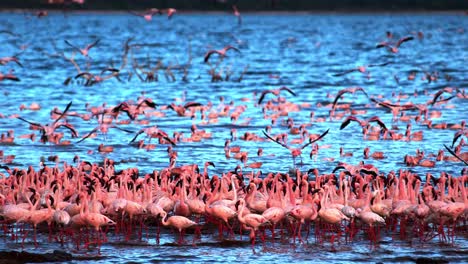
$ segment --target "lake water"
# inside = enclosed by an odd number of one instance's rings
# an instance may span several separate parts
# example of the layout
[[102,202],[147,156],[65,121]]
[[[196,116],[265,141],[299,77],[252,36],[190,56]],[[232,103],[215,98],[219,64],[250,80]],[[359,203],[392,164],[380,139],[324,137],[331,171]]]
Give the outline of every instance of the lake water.
[[[417,149],[434,154],[452,142],[454,130],[428,129],[425,124],[410,121],[414,131],[424,131],[423,141],[363,141],[359,126],[353,123],[343,131],[339,129],[343,119],[329,119],[329,110],[335,94],[343,88],[358,86],[364,88],[369,96],[397,102],[396,95],[402,95],[401,103],[425,104],[432,99],[435,92],[446,86],[468,89],[468,17],[456,13],[346,14],[244,14],[241,26],[231,13],[203,13],[177,14],[171,19],[156,17],[150,22],[127,13],[52,13],[40,19],[31,14],[2,12],[0,29],[13,32],[0,34],[1,45],[0,58],[17,54],[23,67],[11,63],[0,67],[3,74],[12,69],[21,82],[1,81],[0,133],[14,130],[14,143],[0,145],[6,155],[16,155],[10,167],[26,168],[30,165],[38,169],[40,158],[58,154],[61,162],[72,163],[77,154],[82,161],[101,162],[106,157],[115,160],[118,168],[138,167],[141,174],[168,167],[167,145],[156,144],[155,149],[146,150],[129,143],[134,135],[112,128],[106,136],[99,134],[80,143],[65,130],[64,140],[70,140],[72,144],[63,146],[45,144],[18,137],[25,134],[39,132],[29,130],[29,125],[14,117],[18,115],[28,120],[43,124],[51,122],[50,113],[55,106],[62,110],[72,100],[70,112],[87,113],[87,106],[114,106],[129,100],[137,101],[142,94],[159,105],[153,115],[139,116],[136,120],[149,120],[148,125],[134,122],[120,127],[136,132],[143,128],[156,125],[170,135],[179,131],[189,138],[192,124],[212,134],[200,142],[181,142],[173,149],[178,152],[177,165],[197,163],[202,166],[205,161],[213,161],[217,168],[210,168],[210,174],[220,174],[234,169],[241,162],[234,158],[226,159],[223,147],[234,128],[239,138],[230,144],[250,153],[247,163],[262,162],[261,172],[286,172],[293,166],[290,151],[270,141],[247,141],[238,139],[247,132],[265,138],[262,132],[268,124],[272,126],[271,134],[287,132],[286,119],[292,117],[296,125],[311,123],[307,128],[310,133],[331,132],[319,143],[322,147],[315,158],[309,159],[310,147],[304,149],[302,171],[317,167],[321,173],[331,173],[340,161],[355,164],[363,160],[362,152],[366,146],[373,151],[384,151],[386,158],[382,160],[365,160],[386,173],[408,168],[423,177],[428,171],[437,176],[443,171],[459,176],[464,165],[460,162],[437,162],[434,168],[407,167],[403,161],[405,155],[416,155]],[[436,238],[422,245],[415,239],[401,239],[391,232],[383,232],[378,247],[372,247],[362,233],[352,242],[346,244],[343,238],[334,248],[328,243],[317,243],[312,234],[305,244],[290,240],[260,243],[252,250],[246,234],[242,238],[237,234],[227,240],[218,240],[214,228],[202,229],[202,237],[195,244],[179,245],[173,243],[178,236],[167,230],[163,231],[159,246],[155,240],[155,231],[151,228],[148,238],[128,242],[109,234],[109,241],[102,246],[99,261],[113,263],[132,262],[290,262],[294,261],[340,263],[355,262],[414,262],[418,257],[460,263],[468,258],[467,227],[465,223],[453,243],[444,243]],[[88,87],[75,78],[66,86],[64,80],[79,74],[73,65],[58,54],[70,57],[73,50],[64,40],[82,47],[100,38],[99,43],[89,51],[89,59],[75,53],[75,59],[80,68],[95,74],[112,65],[117,68],[121,65],[124,42],[132,37],[132,56],[139,65],[161,63],[157,82],[142,82],[133,74],[132,59],[120,73],[121,82],[114,78]],[[219,110],[232,102],[232,109],[245,105],[245,110],[234,123],[228,115],[205,123],[198,111],[195,118],[179,116],[166,106],[172,103],[183,104],[181,97]],[[256,104],[261,91],[283,87],[291,88],[298,96],[282,91],[280,96],[300,107],[278,118],[275,124],[263,117],[262,108]],[[392,114],[383,108],[377,108],[362,93],[346,94],[341,102],[351,103],[353,109],[368,110],[360,118],[377,115],[388,125],[404,134],[407,122],[392,122]],[[430,106],[429,111],[441,111],[442,116],[432,118],[433,122],[455,124],[467,119],[468,99],[454,98],[446,104]],[[210,66],[202,61],[207,50],[218,49],[232,44],[241,51],[229,50],[217,69],[222,77],[230,74],[229,80],[211,82]],[[58,249],[80,256],[95,256],[96,250],[75,250],[72,244],[61,247],[59,243],[47,243],[47,236],[39,237],[42,242],[37,249],[28,241],[23,249],[32,252],[48,252]],[[413,34],[414,40],[403,43],[396,54],[375,47],[379,42],[387,40],[386,31],[392,32],[395,39]],[[83,136],[97,126],[96,118],[86,121],[72,116],[66,118]],[[353,72],[337,78],[334,74],[359,66],[387,62],[386,66],[368,68],[368,73]],[[21,250],[21,244],[5,240],[0,250]],[[424,72],[438,72],[439,80],[430,82],[424,79]],[[100,143],[112,146],[115,151],[104,154],[97,151]],[[20,110],[21,103],[29,107],[32,103],[40,104],[41,110]],[[355,154],[351,157],[340,157],[340,147]],[[217,54],[209,58],[213,65],[218,61]],[[415,80],[407,80],[413,70],[416,74]],[[255,155],[261,146],[264,156]],[[263,102],[275,97],[269,93]],[[118,120],[129,119],[123,113]],[[423,32],[423,37],[419,38],[416,32]],[[327,122],[315,122],[324,117]],[[190,242],[193,234],[185,237]],[[49,160],[46,165],[55,166]],[[313,111],[315,120],[310,118]],[[291,135],[289,139],[300,137]]]

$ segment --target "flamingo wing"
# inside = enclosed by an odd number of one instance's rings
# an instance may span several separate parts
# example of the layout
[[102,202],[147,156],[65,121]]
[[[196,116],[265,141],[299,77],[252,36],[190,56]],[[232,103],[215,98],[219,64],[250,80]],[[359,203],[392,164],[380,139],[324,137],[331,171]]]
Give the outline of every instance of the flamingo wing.
[[145,129],[140,129],[142,130],[138,131],[134,137],[130,142],[131,143],[135,141],[138,136],[144,132],[145,132]]
[[92,43],[86,46],[87,51],[88,50],[95,46],[96,45],[100,42],[100,39],[95,40],[93,43]]
[[227,51],[231,49],[232,49],[238,52],[242,52],[237,48],[233,46],[229,45],[225,47],[224,50]]
[[272,91],[270,90],[265,90],[264,92],[263,90],[258,101],[258,104],[262,104],[260,103],[262,102],[264,98],[267,93],[272,93]]
[[265,131],[263,131],[263,133],[267,138],[280,145],[288,149],[289,149],[289,147],[283,143],[282,143],[277,140],[276,140],[272,137]]
[[34,126],[41,127],[43,126],[41,124],[32,122],[25,119],[21,117],[16,117],[19,119],[30,124]]
[[467,166],[468,166],[468,162],[464,160],[460,157],[452,150],[449,148],[444,144],[444,146],[447,150],[451,154],[455,157],[461,161]]
[[74,127],[71,124],[67,123],[62,123],[58,125],[57,124],[56,128],[63,127],[64,127],[70,130],[72,134],[73,139],[74,138],[78,137],[78,134]]
[[296,93],[295,93],[289,88],[285,86],[282,87],[278,89],[282,91],[287,91],[289,93],[294,96],[296,96]]
[[207,63],[211,55],[215,53],[220,54],[221,54],[219,51],[215,50],[211,50],[207,52],[204,57],[204,62]]
[[78,143],[76,144],[80,143],[89,137],[99,129],[99,127],[97,127],[95,128],[86,135],[81,139],[75,143]]
[[331,76],[337,77],[342,76],[355,71],[359,71],[358,70],[357,68],[352,68],[354,69],[351,69],[341,72],[334,74]]
[[321,139],[326,135],[328,134],[329,130],[328,128],[325,132],[315,139],[310,141],[306,144],[301,147],[301,149],[303,149],[309,145]]
[[65,40],[65,43],[74,49],[81,53],[81,50],[76,46],[72,44],[67,40]]
[[401,38],[398,42],[397,41],[396,47],[398,47],[403,43],[414,39],[414,37],[412,36],[409,36]]
[[72,101],[70,101],[68,105],[67,105],[65,109],[61,114],[54,122],[54,124],[58,122],[62,117],[63,119],[63,117],[69,109],[71,107],[72,103]]
[[340,130],[344,129],[346,127],[350,124],[351,121],[353,121],[357,122],[361,124],[363,122],[354,116],[348,116],[342,123],[340,127]]
[[366,121],[371,122],[377,122],[382,129],[387,130],[386,126],[385,125],[378,116],[374,116],[370,118]]

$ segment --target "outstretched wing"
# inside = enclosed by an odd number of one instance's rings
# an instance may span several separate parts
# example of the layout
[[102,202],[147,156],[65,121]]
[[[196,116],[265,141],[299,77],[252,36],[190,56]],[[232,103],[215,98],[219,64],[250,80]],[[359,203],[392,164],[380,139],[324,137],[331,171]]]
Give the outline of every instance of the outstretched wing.
[[354,69],[351,69],[341,72],[331,75],[335,77],[336,77],[345,75],[352,72],[357,71],[359,70],[356,68],[352,68]]
[[98,132],[96,131],[100,128],[98,127],[95,128],[86,135],[81,139],[75,143],[77,143],[77,144],[81,142],[90,137],[93,133]]
[[263,133],[267,138],[280,145],[288,149],[289,149],[289,147],[283,143],[282,143],[277,140],[276,140],[267,133],[265,132],[267,131],[263,131]]
[[387,129],[385,125],[378,116],[374,116],[370,118],[366,121],[371,122],[377,122],[380,127],[381,127],[385,132]]
[[329,130],[328,128],[325,132],[315,139],[310,141],[310,142],[302,146],[301,149],[303,149],[309,145],[323,138],[324,136],[328,134]]
[[357,122],[361,124],[361,121],[357,118],[354,116],[348,116],[342,123],[340,127],[340,131],[341,130],[348,126],[349,125],[351,121],[353,121]]
[[467,166],[468,166],[468,162],[464,160],[460,157],[453,151],[444,144],[444,146],[449,152],[450,153],[455,157],[461,161]]
[[291,95],[296,96],[296,93],[295,93],[289,88],[285,86],[281,86],[283,87],[279,88],[279,90],[284,91],[286,91],[290,93]]
[[79,52],[81,52],[81,50],[79,48],[72,44],[67,40],[65,40],[65,43],[71,47]]
[[219,51],[215,50],[211,50],[207,52],[204,57],[204,62],[207,63],[209,59],[212,54],[217,53],[219,54]]
[[271,90],[265,90],[264,92],[263,90],[258,101],[259,106],[262,102],[264,98],[267,93],[271,93]]
[[54,122],[54,124],[58,122],[62,117],[63,119],[63,117],[69,109],[71,107],[72,103],[72,101],[69,101],[71,102],[67,105],[65,109],[61,114]]
[[100,42],[100,39],[98,39],[92,43],[88,45],[87,45],[86,49],[88,50],[95,46],[96,45]]
[[414,39],[414,37],[412,36],[409,36],[401,38],[398,42],[397,41],[396,47],[398,47],[403,43]]
[[32,122],[25,119],[21,117],[16,117],[19,119],[30,124],[34,126],[41,127],[43,126],[41,124]]
[[78,134],[74,127],[71,124],[67,123],[62,123],[58,125],[57,128],[62,127],[64,127],[70,130],[72,134],[73,139],[74,138],[78,137]]

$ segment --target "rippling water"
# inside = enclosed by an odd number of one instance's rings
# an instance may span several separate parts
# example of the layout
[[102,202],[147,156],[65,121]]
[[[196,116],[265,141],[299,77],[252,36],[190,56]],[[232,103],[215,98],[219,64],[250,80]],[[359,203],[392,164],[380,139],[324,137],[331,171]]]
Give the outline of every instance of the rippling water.
[[[223,148],[225,140],[230,138],[231,129],[236,129],[239,137],[249,131],[263,137],[262,130],[272,122],[264,118],[261,109],[255,103],[262,91],[286,86],[294,90],[297,95],[281,94],[287,100],[300,106],[300,110],[290,112],[273,125],[272,134],[287,132],[286,119],[291,116],[296,124],[309,123],[311,111],[315,118],[325,117],[328,122],[312,122],[307,130],[318,134],[330,128],[330,133],[318,144],[330,147],[321,149],[316,159],[310,159],[304,152],[302,169],[318,168],[322,174],[331,172],[340,161],[356,164],[363,159],[362,151],[367,145],[374,151],[385,151],[386,158],[380,161],[366,160],[384,173],[406,167],[403,161],[404,154],[415,155],[417,149],[434,154],[453,139],[454,130],[430,130],[424,125],[411,121],[414,131],[424,130],[424,141],[363,141],[359,126],[354,124],[343,130],[339,130],[342,120],[329,120],[330,104],[339,90],[352,86],[362,86],[370,96],[387,98],[396,103],[395,94],[405,95],[401,102],[426,103],[437,90],[448,86],[467,89],[468,40],[466,15],[448,14],[245,14],[240,27],[232,14],[178,14],[171,20],[156,16],[152,22],[125,13],[52,13],[41,19],[23,13],[1,13],[1,30],[10,30],[17,35],[1,33],[2,47],[0,57],[11,56],[26,48],[19,56],[23,69],[13,63],[0,67],[0,72],[6,73],[12,68],[21,82],[1,81],[0,88],[3,98],[0,102],[0,132],[15,131],[14,143],[0,145],[5,154],[16,156],[10,167],[39,166],[40,158],[58,154],[60,161],[71,163],[74,155],[91,162],[100,162],[106,157],[114,159],[120,169],[137,166],[143,174],[169,166],[166,147],[158,144],[154,150],[146,151],[128,143],[135,136],[112,128],[106,137],[100,134],[79,144],[66,133],[64,139],[72,142],[67,146],[51,146],[18,137],[31,132],[27,124],[13,117],[19,115],[29,120],[43,124],[51,122],[50,112],[55,106],[63,110],[69,102],[73,102],[70,112],[86,113],[86,106],[115,105],[128,100],[136,100],[143,94],[158,104],[157,111],[161,114],[137,118],[150,120],[148,126],[133,122],[123,127],[135,131],[155,124],[170,135],[177,131],[189,137],[191,124],[212,133],[212,137],[196,143],[180,143],[174,148],[178,153],[177,165],[214,161],[216,168],[209,173],[221,173],[235,168],[240,162],[235,159],[226,159]],[[466,260],[467,245],[466,232],[451,245],[442,244],[437,240],[421,245],[385,236],[377,249],[371,249],[365,239],[336,246],[336,252],[328,245],[317,244],[312,237],[306,244],[279,242],[260,245],[252,252],[246,235],[241,242],[236,234],[234,242],[220,242],[208,231],[195,246],[173,246],[175,234],[163,234],[160,246],[155,244],[154,233],[140,243],[132,244],[110,242],[102,247],[102,261],[166,262],[175,260],[190,262],[222,261],[267,262],[305,261],[343,263],[351,261],[396,262],[411,262],[420,257],[443,259],[454,261]],[[133,57],[141,65],[149,62],[153,67],[160,61],[163,69],[158,72],[159,82],[143,83],[135,75],[130,79],[131,61],[121,73],[121,82],[113,79],[88,87],[76,80],[64,86],[65,78],[78,74],[72,64],[57,54],[63,52],[67,58],[73,55],[65,40],[82,47],[100,38],[99,44],[90,51],[90,72],[98,74],[104,67],[121,65],[124,41],[133,38]],[[249,152],[249,162],[263,162],[262,171],[288,171],[292,165],[289,151],[271,142],[251,142],[238,139],[231,144]],[[172,103],[181,104],[180,97],[219,109],[225,104],[245,105],[245,111],[234,124],[228,115],[206,124],[201,121],[199,113],[195,119],[177,116],[174,111],[161,107]],[[229,44],[238,47],[242,52],[228,51],[228,55],[219,66],[222,76],[232,72],[230,80],[213,83],[208,72],[211,67],[203,63],[203,57],[208,49],[219,49]],[[466,118],[467,100],[455,98],[445,105],[429,107],[442,112],[442,117],[432,119],[434,123],[459,123]],[[353,108],[368,110],[364,117],[379,115],[386,124],[392,124],[392,114],[384,109],[373,107],[364,95],[345,95],[343,102],[352,103]],[[376,49],[374,45],[386,39],[385,31],[391,31],[397,38],[421,31],[425,36],[402,44],[399,53],[393,54],[384,49]],[[438,175],[442,170],[459,175],[463,163],[441,161],[433,168],[410,168],[421,176],[428,172]],[[388,66],[369,68],[370,78],[357,71],[337,78],[331,75],[357,66],[390,61]],[[73,124],[82,136],[97,126],[96,120],[85,121],[69,116],[68,121]],[[439,80],[430,83],[422,78],[425,72],[439,72]],[[96,147],[102,143],[115,147],[113,153],[100,154]],[[40,111],[19,110],[22,103],[28,106],[34,102],[42,107]],[[74,58],[83,71],[88,61],[78,53]],[[340,147],[353,152],[353,157],[342,158],[339,154]],[[176,81],[166,78],[165,69],[170,66]],[[2,249],[18,249],[18,243],[5,243]],[[57,244],[42,244],[40,250],[59,248]],[[410,82],[406,77],[413,71],[418,71],[415,80]],[[393,123],[404,133],[407,122]],[[264,155],[258,158],[256,154],[258,147],[264,148]],[[182,69],[188,64],[186,80]],[[393,76],[400,78],[399,85]],[[335,158],[329,162],[323,158]]]

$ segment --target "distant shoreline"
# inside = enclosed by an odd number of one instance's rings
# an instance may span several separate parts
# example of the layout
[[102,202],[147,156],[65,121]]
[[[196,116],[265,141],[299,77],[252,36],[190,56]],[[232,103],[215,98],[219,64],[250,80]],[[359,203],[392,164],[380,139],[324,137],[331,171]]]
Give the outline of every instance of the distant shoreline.
[[[456,14],[468,16],[468,11],[462,10],[423,10],[419,9],[411,10],[383,10],[377,9],[379,10],[306,10],[302,11],[290,10],[264,10],[258,11],[250,10],[242,11],[242,14],[255,14],[264,15],[276,14],[280,15],[285,14],[381,14],[422,14],[426,13],[435,14]],[[0,13],[20,13],[29,12],[46,11],[52,13],[72,12],[73,13],[106,13],[111,14],[128,13],[128,10],[116,9],[115,10],[109,9],[92,9],[87,10],[79,9],[59,9],[30,8],[26,9],[0,9]],[[202,10],[177,10],[177,13],[182,14],[232,14],[231,10],[223,11],[215,10],[210,10],[206,11]],[[128,9],[134,11],[139,11],[139,9]]]

